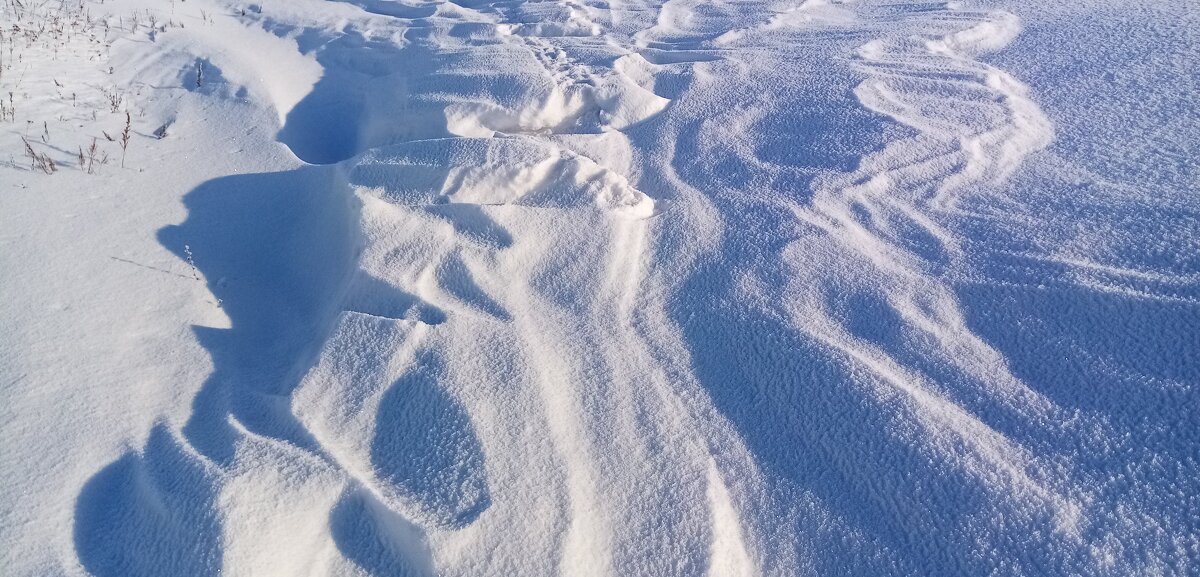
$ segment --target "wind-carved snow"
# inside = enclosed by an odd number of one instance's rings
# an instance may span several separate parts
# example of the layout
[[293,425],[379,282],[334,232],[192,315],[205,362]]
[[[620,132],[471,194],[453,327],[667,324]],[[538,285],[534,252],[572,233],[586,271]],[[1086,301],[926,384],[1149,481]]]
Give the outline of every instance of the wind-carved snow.
[[[524,34],[546,32],[546,27],[499,26],[496,42],[511,42],[510,33],[547,68],[550,99],[524,108],[453,103],[446,108],[447,130],[465,137],[417,141],[370,149],[347,164],[347,181],[362,203],[363,245],[357,278],[397,287],[447,313],[444,324],[346,314],[317,365],[295,394],[294,411],[332,458],[389,507],[425,528],[436,565],[442,574],[519,573],[597,575],[671,571],[705,572],[710,554],[734,566],[749,559],[724,489],[709,487],[720,480],[709,472],[713,439],[732,443],[729,432],[711,430],[654,358],[633,318],[644,261],[642,251],[656,204],[616,169],[630,144],[617,130],[658,113],[666,102],[617,70],[597,71]],[[419,465],[381,461],[380,438],[398,427],[426,430],[431,444],[402,453],[437,454],[469,447],[468,453]],[[417,372],[424,385],[457,407],[462,419],[422,418],[428,404],[406,391]],[[379,407],[379,399],[398,395],[412,406],[392,417]],[[361,324],[396,327],[394,338],[362,338]],[[709,536],[714,513],[734,536]],[[710,514],[707,494],[725,509]],[[397,473],[392,466],[419,469]]]
[[[586,574],[658,573],[682,562],[683,574],[750,572],[755,555],[739,536],[745,529],[708,452],[720,442],[753,459],[732,430],[713,431],[696,421],[711,409],[687,387],[669,378],[646,344],[646,329],[632,308],[652,306],[637,296],[648,222],[621,219],[621,214],[649,217],[654,203],[619,175],[544,138],[506,137],[424,141],[370,150],[350,165],[348,178],[363,203],[365,242],[360,275],[410,291],[417,299],[449,312],[445,324],[408,326],[398,338],[364,338],[329,349],[297,394],[295,409],[321,445],[388,505],[427,529],[436,565],[446,572],[515,571],[517,559],[536,572]],[[1050,124],[1012,76],[975,60],[982,51],[1000,49],[1020,28],[1011,14],[940,10],[907,16],[919,36],[875,40],[858,49],[858,63],[869,76],[855,91],[862,104],[918,131],[861,160],[859,170],[818,180],[810,206],[796,206],[796,218],[820,228],[818,233],[795,241],[780,252],[789,271],[780,310],[793,324],[879,377],[861,392],[914,424],[908,442],[980,479],[989,499],[1025,501],[1051,518],[1056,531],[1075,536],[1079,506],[1042,478],[1035,458],[939,391],[935,382],[854,335],[828,311],[826,270],[879,295],[908,324],[939,344],[928,353],[979,383],[983,395],[1033,419],[1058,418],[1050,404],[1006,372],[1002,357],[967,330],[950,289],[933,271],[954,265],[955,239],[928,213],[949,204],[960,189],[1003,178],[1053,137]],[[366,382],[376,383],[374,398],[409,385],[413,371],[464,408],[468,432],[454,431],[443,417],[420,427],[466,435],[473,450],[423,474],[441,484],[414,489],[378,461],[379,432],[393,427],[376,404],[347,403]],[[559,74],[569,55],[527,39],[537,54],[549,53],[554,81],[568,83],[535,106],[538,113],[454,104],[446,108],[449,132],[466,136],[588,130],[580,113],[593,89],[568,96],[596,73]],[[457,451],[462,442],[447,435],[424,449],[435,452]],[[408,368],[365,379],[358,372],[394,364]],[[448,499],[434,515],[425,501],[435,495]],[[521,25],[506,30],[518,35],[546,29]],[[342,324],[382,323],[350,314]],[[623,138],[609,132],[604,147],[620,146]]]
[[[159,237],[204,281],[229,324],[196,331],[214,366],[181,423],[155,414],[148,438],[90,477],[77,498],[73,535],[77,572],[95,575],[511,575],[632,576],[1107,574],[1184,571],[1195,536],[1160,504],[1192,486],[1151,478],[1149,497],[1121,487],[1166,467],[1184,476],[1194,468],[1169,444],[1138,446],[1130,423],[1082,408],[1027,368],[1046,360],[996,336],[1005,322],[969,291],[1021,284],[997,274],[967,229],[1023,210],[1010,182],[1054,145],[1055,128],[1032,89],[992,60],[1022,36],[1022,21],[1011,12],[938,2],[623,0],[405,2],[297,0],[236,8],[216,27],[166,41],[160,55],[130,49],[145,70],[170,62],[173,84],[202,62],[212,79],[193,96],[254,106],[281,120],[275,138],[294,171],[234,174],[204,183],[186,196],[187,219]],[[1194,277],[1032,252],[1025,259],[1065,267],[1075,281],[1160,302],[1191,304]],[[1187,391],[1186,378],[1147,378],[1094,349],[1070,343],[1081,359],[1121,378]],[[1128,468],[1096,466],[1090,453],[1135,454]],[[219,49],[225,37],[259,50],[250,55]],[[1121,288],[1128,278],[1151,288]]]
[[1020,32],[1016,16],[1002,12],[924,10],[911,16],[921,35],[874,40],[858,48],[856,63],[868,76],[854,91],[863,106],[914,129],[914,133],[862,158],[856,171],[818,180],[810,206],[794,208],[797,218],[817,229],[782,249],[782,256],[792,272],[784,292],[786,308],[795,325],[877,376],[879,383],[865,392],[897,407],[920,427],[909,431],[912,443],[923,446],[938,458],[953,462],[984,483],[989,499],[1026,501],[1027,506],[1043,509],[1057,532],[1076,539],[1081,505],[1042,478],[1041,466],[1029,451],[1005,437],[946,394],[934,379],[861,336],[832,309],[843,296],[832,294],[820,270],[836,270],[844,282],[894,311],[899,323],[927,343],[918,354],[943,367],[954,367],[975,390],[970,394],[990,399],[1034,422],[1068,418],[1009,372],[1003,356],[977,337],[967,326],[947,276],[954,277],[962,254],[955,232],[939,223],[939,214],[953,208],[959,192],[1002,182],[1027,157],[1053,140],[1053,126],[1028,95],[1027,88],[1009,74],[975,59],[985,52],[1001,49]]

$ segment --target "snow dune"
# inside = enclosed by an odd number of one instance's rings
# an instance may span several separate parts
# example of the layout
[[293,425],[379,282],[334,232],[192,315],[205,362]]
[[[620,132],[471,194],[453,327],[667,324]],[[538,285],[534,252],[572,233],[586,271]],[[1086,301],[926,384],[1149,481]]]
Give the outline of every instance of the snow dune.
[[[171,127],[138,175],[19,175],[22,195],[4,201],[1,287],[15,298],[3,308],[4,445],[0,538],[6,575],[573,575],[1187,575],[1200,568],[1200,419],[1200,279],[1194,76],[1178,76],[1200,47],[1183,8],[1104,5],[1075,10],[1012,2],[534,0],[437,2],[274,0],[242,5],[197,0],[207,8],[184,26],[114,44],[122,80],[138,84],[139,128]],[[179,189],[186,214],[147,211],[161,227],[141,249],[122,274],[145,273],[142,309],[117,298],[43,336],[38,290],[86,300],[123,291],[105,268],[89,291],[54,284],[64,265],[30,257],[48,249],[23,222],[85,207],[30,204],[57,177],[167,205]],[[158,328],[116,362],[105,359],[105,333],[188,324],[192,333]],[[1128,74],[1083,94],[1067,81],[1077,64],[1095,76]],[[1089,124],[1143,106],[1128,122],[1162,128],[1155,140],[1118,122]],[[61,247],[114,235],[54,226]],[[142,402],[105,396],[133,381],[165,384],[138,389]],[[150,10],[136,0],[112,0],[121,9]],[[1134,143],[1126,159],[1105,142]],[[63,407],[39,389],[75,400]],[[1146,61],[1140,50],[1176,55]],[[1106,106],[1079,102],[1104,93]],[[72,383],[90,372],[99,384]]]

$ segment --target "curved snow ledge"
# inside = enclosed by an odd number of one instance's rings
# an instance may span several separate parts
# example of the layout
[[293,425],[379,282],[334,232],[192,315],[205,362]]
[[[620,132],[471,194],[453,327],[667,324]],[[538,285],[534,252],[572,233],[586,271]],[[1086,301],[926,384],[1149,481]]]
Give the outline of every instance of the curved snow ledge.
[[645,218],[654,214],[654,201],[630,185],[625,177],[587,158],[546,143],[523,138],[456,138],[413,142],[369,150],[350,168],[348,178],[351,185],[393,204],[412,205],[462,204],[483,205],[514,205],[548,208],[573,208],[592,205],[632,218]]

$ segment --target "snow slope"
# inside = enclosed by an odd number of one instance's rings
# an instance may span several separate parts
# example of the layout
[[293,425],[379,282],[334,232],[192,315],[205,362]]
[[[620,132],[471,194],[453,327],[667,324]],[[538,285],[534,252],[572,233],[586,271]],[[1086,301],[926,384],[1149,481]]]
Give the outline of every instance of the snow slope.
[[15,576],[320,575],[1188,575],[1200,570],[1200,217],[1198,177],[1200,23],[1187,6],[1093,1],[1058,7],[1029,2],[530,0],[429,2],[303,0],[58,3],[3,5],[0,194],[0,568]]

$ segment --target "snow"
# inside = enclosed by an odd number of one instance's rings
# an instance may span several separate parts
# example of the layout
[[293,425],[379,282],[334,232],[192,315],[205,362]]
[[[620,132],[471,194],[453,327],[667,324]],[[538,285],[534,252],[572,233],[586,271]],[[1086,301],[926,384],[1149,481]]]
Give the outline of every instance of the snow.
[[0,574],[26,576],[765,575],[1191,575],[1200,569],[1200,169],[1200,41],[1198,16],[1185,5],[1097,0],[1049,5],[1021,0],[926,2],[748,0],[258,1],[54,0],[0,5]]

